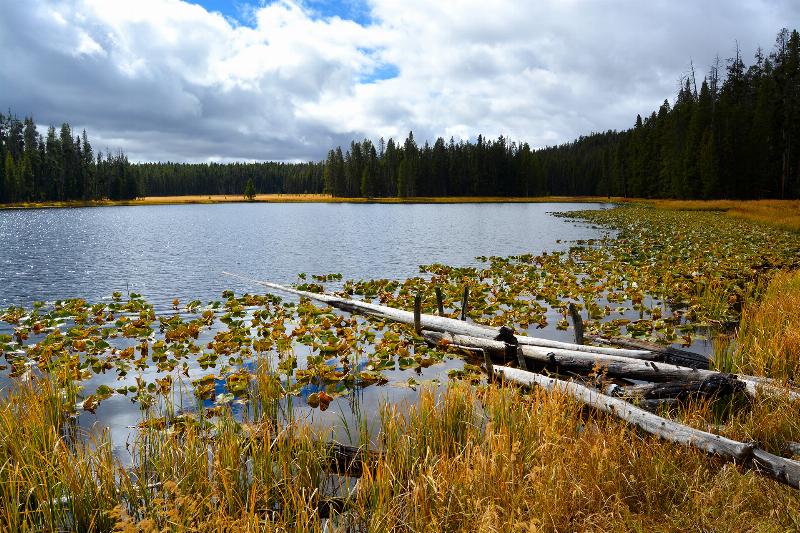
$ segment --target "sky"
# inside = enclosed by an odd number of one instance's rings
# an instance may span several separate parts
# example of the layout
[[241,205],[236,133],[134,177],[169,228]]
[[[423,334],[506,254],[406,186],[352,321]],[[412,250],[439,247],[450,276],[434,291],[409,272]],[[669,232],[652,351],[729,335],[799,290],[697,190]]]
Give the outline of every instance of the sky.
[[479,133],[492,138],[501,135],[539,147],[566,142],[586,133],[631,127],[637,114],[650,114],[668,97],[671,101],[693,62],[699,83],[717,54],[724,60],[734,55],[737,42],[748,65],[758,45],[770,51],[779,28],[800,26],[800,0],[451,0],[443,1],[403,0],[195,0],[0,0],[0,107],[21,117],[31,115],[41,127],[69,122],[76,130],[86,129],[95,149],[123,149],[133,161],[291,161],[323,159],[330,147],[349,144],[352,139],[404,138],[412,130],[419,143],[439,137],[473,140]]

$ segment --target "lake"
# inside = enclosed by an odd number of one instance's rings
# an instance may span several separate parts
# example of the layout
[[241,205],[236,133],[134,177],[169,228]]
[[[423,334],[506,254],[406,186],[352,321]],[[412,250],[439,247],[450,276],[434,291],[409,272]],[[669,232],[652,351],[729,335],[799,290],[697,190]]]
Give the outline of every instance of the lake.
[[567,249],[571,240],[598,237],[599,231],[549,214],[554,211],[605,208],[606,204],[539,203],[523,204],[364,204],[300,203],[292,204],[233,204],[106,207],[62,209],[0,210],[0,307],[79,297],[91,302],[109,298],[114,291],[140,293],[158,308],[167,308],[175,297],[182,301],[218,299],[223,289],[255,292],[259,288],[222,275],[223,270],[280,283],[295,282],[300,271],[312,274],[341,273],[345,279],[405,278],[419,274],[418,265],[438,262],[458,266],[476,265],[475,256],[508,255]]
[[[171,313],[173,299],[210,301],[219,299],[223,290],[258,293],[260,288],[223,275],[223,270],[281,283],[295,283],[299,272],[311,274],[341,273],[344,279],[405,278],[418,275],[420,264],[441,263],[457,266],[479,266],[476,256],[506,256],[568,249],[573,240],[597,238],[604,232],[554,215],[550,212],[607,207],[603,204],[532,203],[528,204],[253,204],[238,204],[113,207],[0,211],[0,307],[79,297],[91,302],[108,301],[114,291],[140,293],[155,306],[156,313]],[[388,370],[389,385],[358,390],[358,410],[374,414],[382,401],[414,401],[418,393],[406,384],[411,377],[420,382],[447,381],[447,371],[464,365],[460,359],[450,359],[422,370]],[[125,443],[133,436],[130,429],[140,418],[139,408],[126,397],[116,395],[102,402],[95,414],[81,411],[80,424],[84,427],[109,427],[118,455],[125,456]],[[327,412],[305,407],[305,399],[318,388],[309,386],[295,402],[311,422],[324,425],[354,422],[352,398],[337,398]],[[124,381],[116,381],[113,372],[92,377],[86,384],[89,391],[104,383],[113,387],[133,384],[133,374]],[[569,341],[572,333],[548,326],[535,335]],[[152,367],[137,374],[151,382],[159,375]],[[192,365],[192,378],[215,371]],[[304,367],[304,355],[298,354],[299,368]],[[559,319],[552,311],[550,325]]]

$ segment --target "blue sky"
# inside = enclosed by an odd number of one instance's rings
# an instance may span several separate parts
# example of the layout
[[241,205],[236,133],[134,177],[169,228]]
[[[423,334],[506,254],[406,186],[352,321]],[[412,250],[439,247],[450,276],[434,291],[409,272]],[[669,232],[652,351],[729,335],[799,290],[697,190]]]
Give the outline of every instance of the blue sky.
[[[362,0],[347,0],[343,1],[327,0],[305,0],[302,4],[319,16],[324,18],[337,16],[346,20],[352,20],[360,24],[365,25],[371,22],[369,5]],[[203,6],[206,10],[219,12],[226,17],[234,20],[241,24],[249,25],[248,15],[253,7],[259,7],[273,2],[269,1],[219,0],[197,0],[193,3]]]

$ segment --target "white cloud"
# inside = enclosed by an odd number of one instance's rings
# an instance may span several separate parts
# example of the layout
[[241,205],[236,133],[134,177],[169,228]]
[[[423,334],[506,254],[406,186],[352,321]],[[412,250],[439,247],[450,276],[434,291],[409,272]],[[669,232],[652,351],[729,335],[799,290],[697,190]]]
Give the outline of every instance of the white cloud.
[[[463,137],[507,135],[539,145],[566,141],[589,131],[628,127],[637,113],[648,113],[673,94],[691,58],[702,71],[718,51],[723,58],[731,55],[735,38],[749,57],[758,44],[770,49],[777,29],[800,19],[800,5],[790,1],[715,0],[706,2],[549,0],[535,2],[462,0],[437,3],[419,0],[371,0],[369,24],[323,16],[303,4],[287,0],[252,8],[252,26],[242,25],[182,0],[28,0],[0,0],[0,103],[20,114],[33,114],[40,123],[68,121],[78,128],[87,128],[98,149],[106,143],[124,148],[135,160],[321,159],[330,146],[361,137],[403,136],[412,128],[419,141],[439,135]],[[386,66],[396,69],[397,77],[372,80]]]

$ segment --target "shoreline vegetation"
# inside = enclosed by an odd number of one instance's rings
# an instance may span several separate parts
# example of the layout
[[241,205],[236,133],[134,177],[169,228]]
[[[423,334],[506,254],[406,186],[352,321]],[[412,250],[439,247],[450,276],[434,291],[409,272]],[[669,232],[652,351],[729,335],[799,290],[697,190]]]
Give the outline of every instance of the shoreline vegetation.
[[591,196],[496,197],[491,196],[477,197],[428,197],[346,198],[323,194],[256,194],[251,200],[241,195],[207,195],[155,196],[126,200],[69,201],[59,202],[25,202],[10,204],[0,204],[0,210],[20,209],[68,208],[123,206],[179,205],[237,203],[329,203],[388,204],[452,204],[475,203],[584,203],[639,204],[668,210],[691,211],[720,211],[731,217],[791,230],[800,231],[800,200],[691,200],[634,198]]
[[[587,409],[560,391],[529,390],[487,383],[478,366],[468,363],[441,385],[418,383],[419,393],[410,404],[382,403],[371,418],[364,410],[347,432],[362,450],[355,477],[331,476],[331,466],[342,463],[330,450],[331,428],[315,426],[299,409],[286,417],[286,400],[300,383],[325,383],[306,403],[316,409],[346,402],[357,386],[350,376],[379,385],[381,368],[429,368],[444,356],[418,339],[412,328],[387,321],[366,321],[303,301],[288,306],[272,297],[225,292],[219,305],[175,302],[173,311],[159,317],[140,297],[92,305],[80,300],[26,310],[12,307],[3,317],[16,331],[5,339],[5,356],[17,376],[37,368],[43,376],[16,380],[0,402],[0,529],[109,531],[216,530],[367,531],[564,531],[568,530],[691,531],[794,530],[800,528],[800,492],[765,478],[752,469],[646,435],[597,410]],[[754,222],[788,209],[788,202],[674,203],[662,210],[636,205],[562,215],[618,231],[620,236],[575,243],[568,252],[486,259],[481,269],[432,264],[423,268],[433,279],[344,281],[345,294],[409,310],[417,293],[427,314],[435,308],[433,284],[441,288],[448,313],[455,318],[463,283],[470,283],[469,318],[478,323],[524,329],[549,306],[580,305],[588,334],[625,335],[668,343],[691,342],[696,327],[718,329],[713,364],[716,370],[767,377],[792,385],[800,375],[800,278],[797,235]],[[800,403],[760,388],[755,397],[694,398],[661,408],[659,414],[699,430],[752,444],[788,459],[800,459]],[[225,394],[192,370],[194,394],[208,403],[181,410],[174,392],[185,384],[181,375],[114,389],[80,390],[80,376],[117,371],[129,379],[154,364],[172,373],[189,357],[201,357],[225,382]],[[115,455],[108,432],[78,428],[75,416],[124,395],[143,406],[138,432],[127,448],[135,462],[128,466]],[[298,288],[314,291],[341,279],[330,275],[300,278]],[[305,365],[294,358],[293,342],[310,346],[316,356]],[[372,363],[359,372],[345,371],[341,362],[352,356]],[[622,320],[619,308],[638,310],[638,320]],[[258,361],[251,372],[242,369],[245,357]],[[607,379],[600,368],[585,383]],[[217,319],[229,327],[206,334]],[[722,212],[757,218],[733,221]],[[130,347],[108,353],[120,339]]]

